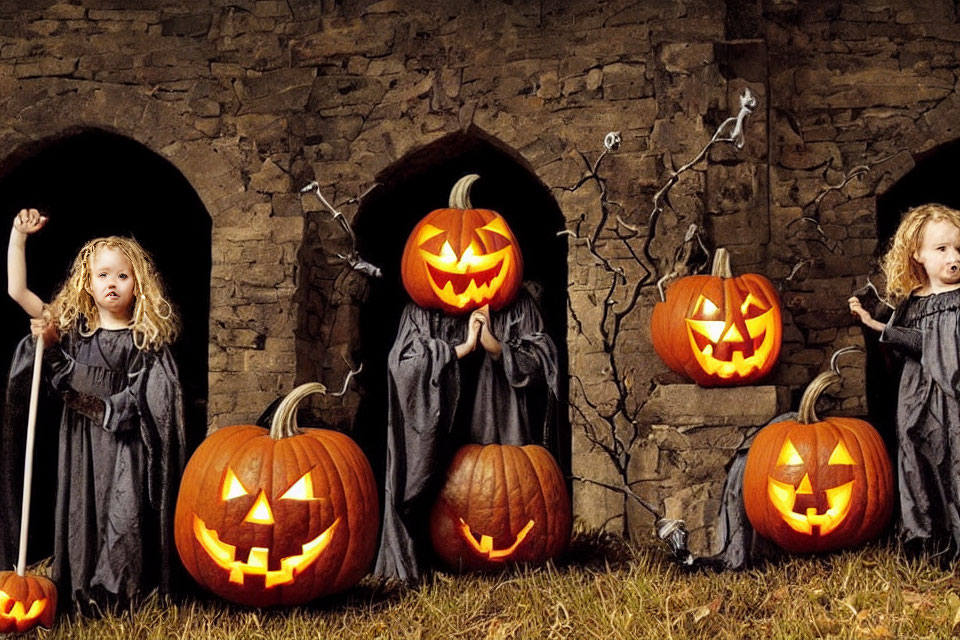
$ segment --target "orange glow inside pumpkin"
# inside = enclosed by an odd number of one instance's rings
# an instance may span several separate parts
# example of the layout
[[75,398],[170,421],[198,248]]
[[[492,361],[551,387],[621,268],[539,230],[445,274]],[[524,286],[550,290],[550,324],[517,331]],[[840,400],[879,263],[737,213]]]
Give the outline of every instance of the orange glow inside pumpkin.
[[[423,260],[428,283],[439,300],[457,308],[463,308],[472,304],[480,306],[489,302],[501,287],[511,270],[513,246],[508,228],[503,218],[497,217],[476,231],[475,236],[459,255],[444,235],[448,232],[430,224],[424,224],[420,231],[416,242]],[[484,245],[495,248],[488,252]],[[481,239],[480,232],[487,232]],[[486,240],[482,244],[478,239]]]
[[514,542],[508,547],[501,549],[494,549],[493,544],[493,538],[488,535],[481,534],[478,540],[473,533],[469,525],[460,517],[460,532],[470,547],[480,555],[484,555],[491,560],[500,560],[505,559],[512,555],[526,537],[535,524],[534,520],[529,520],[516,536]]
[[[817,507],[807,506],[801,511],[797,511],[797,496],[814,497],[815,492],[808,473],[804,473],[800,483],[796,486],[788,482],[784,482],[768,476],[768,496],[772,504],[786,523],[797,532],[812,535],[814,526],[818,527],[819,536],[826,535],[838,527],[848,515],[851,505],[854,481],[847,482],[823,491],[827,506],[823,513],[818,513]],[[791,441],[787,438],[778,457],[777,467],[801,467],[805,462]],[[856,464],[843,442],[838,442],[826,464],[851,466]]]
[[723,312],[716,302],[703,295],[699,296],[692,317],[686,319],[689,340],[694,357],[705,373],[727,379],[737,376],[745,376],[762,367],[770,357],[775,345],[777,330],[777,320],[773,308],[749,292],[735,313],[729,313],[730,319],[725,319]]
[[0,590],[0,617],[13,620],[18,623],[18,628],[22,629],[28,627],[27,623],[31,623],[39,618],[45,609],[47,604],[47,598],[36,599],[30,605],[29,609],[25,608],[24,603],[13,598],[3,590]]
[[[282,558],[279,569],[269,569],[270,548],[264,547],[251,547],[246,560],[236,560],[236,546],[222,541],[216,531],[208,528],[200,517],[194,514],[194,535],[206,553],[216,564],[230,573],[229,581],[242,586],[246,575],[263,575],[266,588],[291,583],[296,575],[311,565],[329,544],[340,521],[339,517],[319,535],[301,546],[301,553]],[[275,522],[265,491],[261,490],[256,500],[243,521],[272,526]],[[279,499],[298,500],[320,500],[313,495],[313,483],[309,470],[281,495]],[[234,472],[228,468],[222,484],[221,496],[223,501],[235,499],[249,494]]]

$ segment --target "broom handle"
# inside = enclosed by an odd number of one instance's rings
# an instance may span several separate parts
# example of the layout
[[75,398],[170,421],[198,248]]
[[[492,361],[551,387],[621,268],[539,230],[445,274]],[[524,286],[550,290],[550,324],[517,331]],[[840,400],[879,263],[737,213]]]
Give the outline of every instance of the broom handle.
[[29,523],[34,446],[43,350],[44,349],[43,338],[42,334],[37,337],[34,358],[28,416],[26,440],[26,449],[24,469],[24,477],[18,562],[16,573],[23,578],[26,570],[27,556],[27,543]]

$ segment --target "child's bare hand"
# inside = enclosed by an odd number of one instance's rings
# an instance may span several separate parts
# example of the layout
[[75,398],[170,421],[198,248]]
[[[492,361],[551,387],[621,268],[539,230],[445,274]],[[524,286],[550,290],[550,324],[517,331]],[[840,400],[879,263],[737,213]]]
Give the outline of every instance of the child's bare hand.
[[860,321],[866,326],[877,331],[884,331],[884,324],[874,319],[870,313],[863,308],[859,300],[856,296],[851,296],[848,300],[848,302],[851,313],[859,317]]
[[14,230],[26,235],[32,234],[40,230],[48,221],[48,216],[43,215],[36,209],[21,209],[15,218],[13,225]]
[[873,318],[870,313],[863,308],[859,300],[856,296],[851,296],[848,300],[848,302],[851,313],[859,317],[862,322],[866,323]]
[[45,348],[59,342],[59,331],[56,323],[47,320],[43,318],[31,318],[30,321],[32,337],[36,338],[42,334]]

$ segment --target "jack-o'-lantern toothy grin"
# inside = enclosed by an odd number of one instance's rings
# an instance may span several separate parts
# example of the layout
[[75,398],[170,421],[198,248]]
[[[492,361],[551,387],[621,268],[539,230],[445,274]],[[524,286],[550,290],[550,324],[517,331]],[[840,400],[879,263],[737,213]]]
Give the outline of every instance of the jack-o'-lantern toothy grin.
[[473,533],[470,526],[460,517],[460,531],[467,543],[474,551],[490,560],[504,560],[509,559],[526,537],[535,524],[534,520],[529,520],[525,526],[519,531],[515,537],[514,542],[508,547],[501,549],[495,549],[493,545],[493,538],[488,535],[481,534],[479,540]]
[[[755,370],[759,370],[767,363],[776,344],[779,319],[771,307],[752,317],[747,317],[748,309],[754,311],[760,303],[750,294],[742,304],[739,322],[693,318],[687,318],[686,323],[692,354],[705,373],[727,379],[736,376],[745,376]],[[698,315],[709,317],[717,307],[709,299],[701,296],[698,306]]]
[[216,531],[207,528],[202,520],[194,515],[194,533],[202,548],[217,565],[230,572],[229,581],[242,586],[246,575],[263,575],[266,587],[291,583],[296,575],[311,565],[329,544],[340,521],[339,517],[325,530],[318,536],[302,545],[302,553],[281,558],[279,569],[269,569],[269,549],[265,547],[250,547],[246,562],[236,559],[237,547],[221,541]]
[[854,481],[823,491],[829,508],[823,513],[818,513],[816,507],[808,505],[802,513],[797,511],[799,498],[811,494],[809,478],[805,476],[800,488],[768,477],[768,494],[771,502],[789,526],[800,533],[812,534],[813,526],[818,526],[820,535],[826,535],[835,529],[846,517],[850,509]]

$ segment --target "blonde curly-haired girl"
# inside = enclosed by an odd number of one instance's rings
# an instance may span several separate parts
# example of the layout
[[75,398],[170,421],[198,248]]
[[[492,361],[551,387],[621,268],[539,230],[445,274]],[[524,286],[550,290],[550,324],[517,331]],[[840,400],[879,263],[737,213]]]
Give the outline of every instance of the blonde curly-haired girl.
[[888,298],[896,305],[893,315],[885,325],[865,311],[856,297],[848,298],[850,309],[866,326],[881,332],[880,341],[891,345],[905,356],[898,394],[897,427],[900,504],[900,532],[905,544],[927,550],[952,549],[955,559],[960,553],[960,212],[939,204],[925,204],[909,210],[904,216],[882,261]]
[[[79,250],[65,282],[48,305],[27,287],[25,246],[28,236],[43,228],[49,219],[35,209],[23,209],[15,217],[8,247],[8,293],[30,315],[32,336],[43,336],[45,378],[63,401],[58,444],[58,476],[52,572],[67,606],[88,607],[91,601],[103,605],[125,604],[156,587],[167,588],[174,546],[171,531],[174,498],[184,456],[183,404],[177,369],[169,349],[179,330],[179,319],[165,292],[150,255],[134,239],[114,236],[92,239]],[[17,363],[32,361],[33,342],[29,336],[22,341],[13,360],[12,371],[25,368]]]

